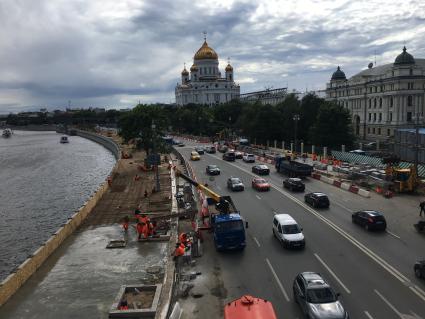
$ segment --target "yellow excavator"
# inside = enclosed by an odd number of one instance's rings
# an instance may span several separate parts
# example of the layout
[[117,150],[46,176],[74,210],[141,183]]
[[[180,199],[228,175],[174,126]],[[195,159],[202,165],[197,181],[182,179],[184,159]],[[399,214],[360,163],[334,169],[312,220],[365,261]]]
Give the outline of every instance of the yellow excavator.
[[402,169],[395,166],[389,165],[386,168],[386,175],[389,176],[394,184],[394,190],[399,193],[412,192],[416,190],[417,184],[417,174],[414,166],[413,165],[409,168]]

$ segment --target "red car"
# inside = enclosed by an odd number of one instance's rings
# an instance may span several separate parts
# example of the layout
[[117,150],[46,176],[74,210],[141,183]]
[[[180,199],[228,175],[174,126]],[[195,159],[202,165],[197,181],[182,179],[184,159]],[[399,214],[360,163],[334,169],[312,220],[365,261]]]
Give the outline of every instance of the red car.
[[270,189],[270,183],[268,183],[265,179],[261,178],[254,178],[252,181],[252,187],[257,190],[260,191],[269,191]]

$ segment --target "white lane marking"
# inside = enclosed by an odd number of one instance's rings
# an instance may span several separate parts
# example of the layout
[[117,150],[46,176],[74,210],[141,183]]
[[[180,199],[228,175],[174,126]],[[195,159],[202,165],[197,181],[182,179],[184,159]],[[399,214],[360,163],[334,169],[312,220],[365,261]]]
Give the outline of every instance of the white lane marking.
[[410,289],[419,297],[424,301],[425,301],[425,293],[421,288],[416,285],[414,285],[414,287],[409,286],[409,290]]
[[375,319],[367,312],[369,311],[364,311],[365,315],[370,319]]
[[289,297],[282,284],[277,275],[268,258],[266,258],[266,262],[268,265],[279,287],[287,302],[291,302],[290,301]]
[[349,290],[330,268],[318,255],[317,253],[314,253],[314,255],[318,260],[328,271],[334,278],[343,288],[348,294],[351,294],[350,290]]
[[261,200],[261,197],[259,195],[255,195],[257,199]]
[[[410,280],[395,268],[382,258],[364,245],[348,233],[328,219],[323,216],[313,209],[295,197],[279,188],[279,187],[272,183],[270,183],[273,188],[302,207],[323,222],[332,228],[359,249],[403,284],[412,284]],[[413,287],[409,286],[410,289],[419,297],[425,302],[425,293],[422,289],[415,285]],[[228,162],[226,163],[252,176],[256,176],[256,175],[245,169],[237,166],[237,165]],[[216,156],[210,155],[210,156],[214,157],[219,160],[221,159]]]
[[257,238],[255,237],[253,237],[253,239],[256,243],[258,247],[261,247],[259,242]]
[[398,311],[382,294],[378,291],[375,289],[374,288],[375,293],[392,309],[401,319],[403,319],[403,314]]
[[386,231],[386,232],[396,238],[401,239],[401,237],[387,230]]

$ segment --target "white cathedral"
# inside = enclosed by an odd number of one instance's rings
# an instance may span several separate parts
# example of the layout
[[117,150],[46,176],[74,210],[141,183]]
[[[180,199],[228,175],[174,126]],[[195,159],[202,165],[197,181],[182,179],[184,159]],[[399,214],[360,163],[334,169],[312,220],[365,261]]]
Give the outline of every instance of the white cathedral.
[[175,91],[176,105],[181,106],[191,103],[209,105],[213,105],[227,102],[233,99],[238,99],[240,94],[240,86],[234,82],[234,78],[233,67],[228,63],[225,69],[225,77],[223,78],[219,69],[218,55],[207,43],[205,39],[203,44],[194,56],[194,60],[189,73],[185,66],[181,74],[181,83],[176,85]]

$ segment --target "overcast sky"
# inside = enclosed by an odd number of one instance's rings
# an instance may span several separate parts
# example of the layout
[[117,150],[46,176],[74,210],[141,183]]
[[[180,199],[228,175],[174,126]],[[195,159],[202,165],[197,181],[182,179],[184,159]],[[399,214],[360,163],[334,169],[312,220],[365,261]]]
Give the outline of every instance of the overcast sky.
[[139,100],[143,103],[174,102],[174,88],[180,77],[184,61],[190,67],[194,54],[203,43],[202,31],[207,31],[207,42],[218,52],[222,74],[229,56],[234,67],[235,79],[241,86],[241,93],[270,88],[286,87],[299,90],[324,88],[338,64],[349,77],[367,67],[368,63],[374,61],[375,51],[377,65],[392,63],[405,44],[412,56],[425,58],[425,0],[381,1],[257,0],[242,1],[222,0],[207,1],[181,0],[152,0],[148,1],[130,0],[0,0],[0,114],[43,107],[51,109],[67,107],[70,100],[71,107],[110,107],[124,108],[134,106]]

